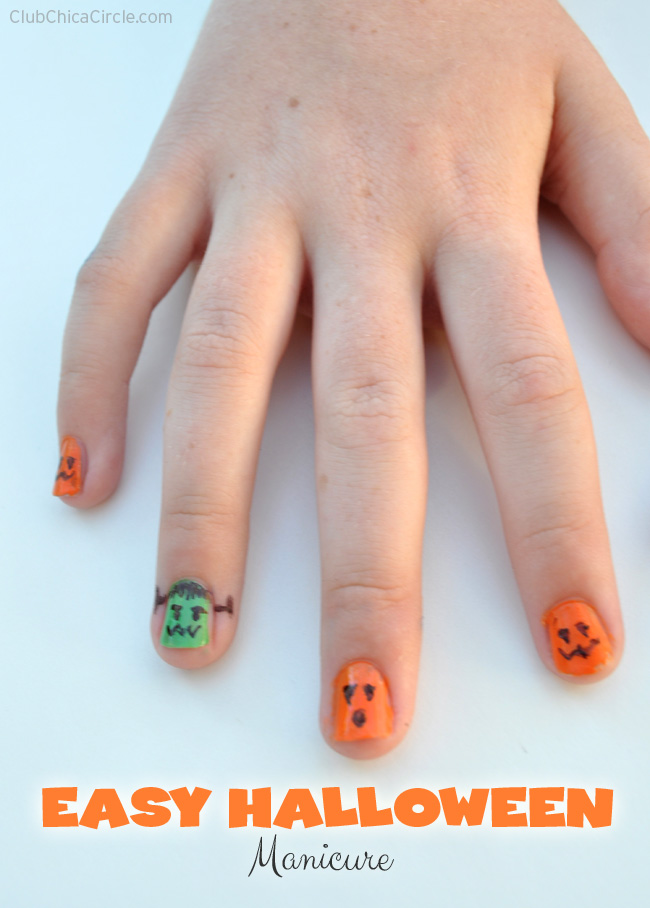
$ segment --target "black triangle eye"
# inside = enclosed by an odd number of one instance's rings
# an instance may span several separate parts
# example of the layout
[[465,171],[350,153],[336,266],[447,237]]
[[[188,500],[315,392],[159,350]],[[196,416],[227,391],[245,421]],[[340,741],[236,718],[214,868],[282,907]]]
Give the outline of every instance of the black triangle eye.
[[558,630],[558,636],[562,638],[567,645],[569,642],[569,638],[570,636],[568,628],[563,628]]
[[348,705],[350,705],[352,698],[357,687],[357,684],[348,684],[343,687],[343,694]]
[[67,462],[68,470],[71,470],[75,462],[75,458],[71,456],[67,456]]
[[577,629],[583,636],[588,637],[589,626],[582,622],[578,622],[575,626]]
[[367,700],[369,701],[373,699],[374,694],[375,690],[375,686],[368,683],[364,685],[364,692]]

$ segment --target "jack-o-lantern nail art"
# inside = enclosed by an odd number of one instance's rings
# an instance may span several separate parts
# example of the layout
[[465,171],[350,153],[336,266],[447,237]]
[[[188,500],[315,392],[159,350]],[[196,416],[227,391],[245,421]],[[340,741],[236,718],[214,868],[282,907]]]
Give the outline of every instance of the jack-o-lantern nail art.
[[82,491],[82,454],[81,447],[77,439],[72,436],[65,436],[61,442],[61,453],[53,490],[53,496],[73,496]]
[[156,606],[166,602],[166,611],[160,641],[163,646],[171,648],[196,648],[206,645],[209,641],[209,615],[212,608],[213,597],[209,590],[200,583],[189,579],[182,579],[172,585],[166,597],[157,595]]
[[595,610],[585,602],[578,600],[569,600],[560,603],[547,611],[543,618],[543,622],[547,629],[554,661],[557,670],[565,674],[576,675],[593,674],[603,669],[612,659],[612,643]]
[[386,681],[377,668],[366,660],[349,663],[339,672],[334,682],[333,718],[334,722],[333,736],[336,741],[352,741],[385,737],[391,734],[393,726],[393,713]]

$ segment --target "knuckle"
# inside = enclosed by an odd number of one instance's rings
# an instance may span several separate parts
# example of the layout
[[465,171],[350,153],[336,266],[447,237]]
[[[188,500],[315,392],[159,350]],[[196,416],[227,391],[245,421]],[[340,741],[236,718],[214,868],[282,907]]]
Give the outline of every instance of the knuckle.
[[237,518],[233,507],[234,503],[223,497],[219,500],[209,500],[205,495],[186,493],[175,497],[169,508],[165,509],[164,526],[166,531],[180,531],[208,537],[216,531],[231,529]]
[[75,285],[76,292],[87,293],[95,295],[109,291],[113,297],[119,296],[120,292],[128,290],[129,284],[128,276],[129,270],[129,264],[121,255],[105,250],[100,244],[82,264],[77,274]]
[[324,410],[325,428],[329,441],[342,448],[353,448],[379,446],[403,440],[409,435],[412,422],[411,407],[405,381],[394,371],[374,365],[361,369],[351,369],[349,373],[341,375],[329,388]]
[[[168,221],[172,212],[177,209],[180,200],[193,191],[188,176],[170,163],[157,169],[147,164],[143,172],[129,188],[113,213],[97,245],[80,267],[76,276],[76,289],[83,291],[110,291],[118,300],[120,291],[128,291],[138,279],[140,271],[138,250],[147,246],[146,240],[159,225]],[[194,191],[194,196],[198,198],[198,191]]]
[[538,351],[519,355],[508,360],[502,360],[492,367],[488,378],[485,405],[489,413],[499,416],[524,409],[570,409],[576,406],[581,396],[577,377],[567,362],[555,353],[550,351]]
[[515,250],[523,250],[535,242],[537,223],[522,206],[520,194],[514,193],[504,166],[482,161],[466,161],[461,164],[456,164],[444,179],[443,185],[448,202],[443,212],[436,248],[436,255],[466,253],[471,254],[478,248],[502,253],[510,258]]
[[258,374],[254,365],[260,361],[261,345],[250,317],[241,310],[222,306],[204,305],[196,317],[194,326],[184,334],[179,353],[179,365],[186,370],[200,370],[211,369],[241,375]]
[[328,585],[324,591],[324,609],[327,613],[342,610],[353,616],[358,613],[360,622],[367,620],[369,611],[374,615],[378,613],[395,613],[407,606],[411,606],[418,601],[416,591],[406,583],[396,583],[394,578],[383,577],[364,572],[356,572],[343,581]]
[[83,400],[94,399],[99,394],[103,400],[118,400],[128,397],[129,380],[126,378],[115,375],[113,370],[96,354],[89,353],[85,355],[81,351],[77,351],[73,361],[67,363],[62,366],[59,385],[61,397]]
[[460,253],[475,256],[477,251],[485,250],[498,259],[511,260],[516,252],[526,248],[530,232],[529,225],[521,223],[521,218],[514,213],[504,210],[504,205],[499,206],[491,200],[474,198],[471,204],[458,204],[455,213],[448,218],[442,229],[437,245],[436,256],[441,258],[448,254],[455,257]]
[[188,122],[171,122],[165,123],[157,140],[150,150],[145,167],[145,172],[150,173],[156,184],[169,189],[198,187],[207,185],[208,168],[207,163],[210,159],[209,150],[202,131],[193,130]]
[[589,531],[592,521],[575,517],[563,520],[556,510],[546,519],[539,519],[534,526],[523,532],[521,539],[523,546],[538,549],[551,549],[566,548],[572,545],[580,545],[584,543],[584,534]]
[[97,360],[88,359],[86,363],[77,362],[74,364],[67,364],[62,367],[60,377],[61,386],[66,389],[73,387],[82,387],[87,384],[96,384],[102,381],[103,376],[103,372],[100,368]]

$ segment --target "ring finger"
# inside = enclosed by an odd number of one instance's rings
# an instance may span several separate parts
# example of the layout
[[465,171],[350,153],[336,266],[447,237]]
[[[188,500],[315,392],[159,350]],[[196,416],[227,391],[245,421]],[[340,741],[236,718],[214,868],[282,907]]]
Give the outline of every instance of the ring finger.
[[203,666],[224,653],[234,634],[242,589],[253,483],[272,379],[290,333],[301,278],[303,253],[292,221],[275,206],[256,205],[252,211],[232,195],[221,202],[210,241],[190,298],[171,377],[165,424],[163,494],[159,544],[156,598],[151,633],[158,653],[169,663],[188,668]]

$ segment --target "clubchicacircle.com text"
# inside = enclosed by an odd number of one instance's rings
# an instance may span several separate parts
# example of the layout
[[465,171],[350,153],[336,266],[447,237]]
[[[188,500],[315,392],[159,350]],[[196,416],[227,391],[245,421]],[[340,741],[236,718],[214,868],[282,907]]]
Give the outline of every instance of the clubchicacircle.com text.
[[[374,786],[356,788],[356,797],[345,799],[339,787],[324,787],[317,793],[307,788],[291,788],[284,792],[272,792],[271,788],[230,788],[222,799],[211,797],[214,791],[203,787],[166,789],[158,787],[140,787],[129,795],[119,794],[115,788],[97,788],[79,802],[77,786],[42,788],[42,827],[85,827],[91,829],[114,829],[131,825],[150,828],[171,824],[184,828],[200,826],[201,820],[212,808],[226,819],[229,830],[250,827],[290,830],[296,828],[379,827],[399,824],[409,827],[426,827],[436,823],[449,826],[489,826],[497,828],[571,827],[595,829],[612,826],[613,788],[523,787],[474,788],[465,796],[452,787],[435,791],[425,788],[410,788],[399,793],[390,804],[379,804]],[[395,862],[388,854],[343,855],[328,843],[323,843],[320,855],[287,853],[280,855],[277,832],[267,842],[260,836],[249,875],[256,870],[266,870],[282,877],[282,870],[308,869],[389,871]]]

